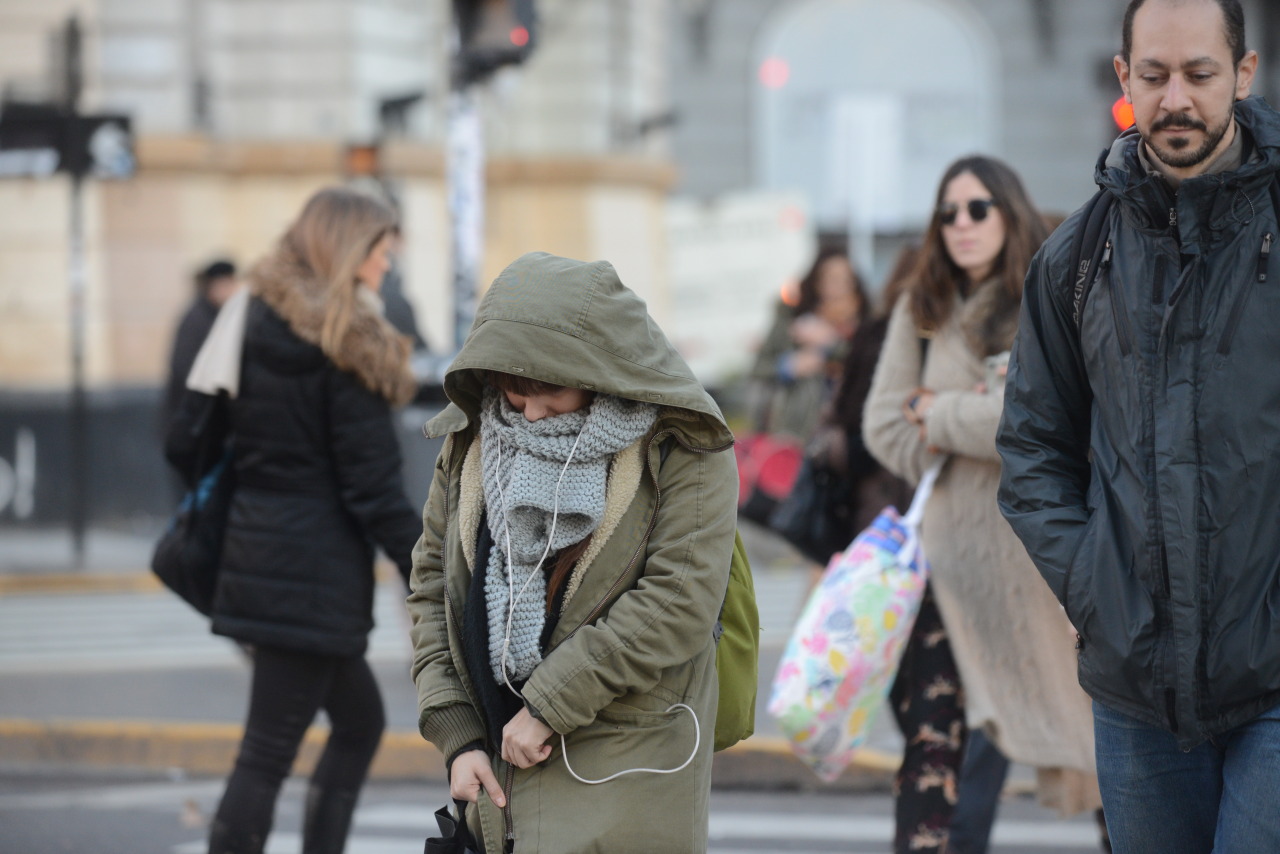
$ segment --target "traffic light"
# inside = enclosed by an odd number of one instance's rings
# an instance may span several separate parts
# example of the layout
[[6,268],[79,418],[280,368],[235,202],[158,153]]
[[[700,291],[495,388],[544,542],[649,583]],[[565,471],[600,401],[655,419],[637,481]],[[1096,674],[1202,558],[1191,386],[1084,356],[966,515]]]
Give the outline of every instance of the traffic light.
[[521,63],[531,54],[536,42],[536,17],[533,0],[454,0],[453,5],[459,36],[459,48],[455,70],[456,83],[461,86],[483,81],[502,66]]
[[1132,104],[1128,102],[1123,95],[1112,104],[1112,116],[1118,127],[1122,131],[1127,130],[1135,124],[1134,110]]

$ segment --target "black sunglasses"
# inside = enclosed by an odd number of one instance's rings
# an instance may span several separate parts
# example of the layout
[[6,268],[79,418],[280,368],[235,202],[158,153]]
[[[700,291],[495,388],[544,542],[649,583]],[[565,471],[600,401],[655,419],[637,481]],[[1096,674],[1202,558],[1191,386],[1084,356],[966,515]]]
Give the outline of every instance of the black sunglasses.
[[[966,204],[967,211],[970,219],[975,223],[980,223],[986,219],[991,208],[998,203],[992,198],[985,199],[971,199]],[[954,203],[941,205],[937,212],[941,225],[950,226],[956,222],[960,208]]]

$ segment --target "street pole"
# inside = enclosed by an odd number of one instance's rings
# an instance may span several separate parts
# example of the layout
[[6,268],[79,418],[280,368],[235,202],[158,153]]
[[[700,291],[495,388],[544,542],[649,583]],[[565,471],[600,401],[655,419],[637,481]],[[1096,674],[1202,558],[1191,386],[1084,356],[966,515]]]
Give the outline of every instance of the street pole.
[[[70,171],[69,226],[69,301],[72,381],[69,426],[71,481],[69,516],[75,567],[82,570],[85,565],[86,535],[88,516],[88,421],[85,381],[86,289],[86,269],[84,223],[84,179],[88,163],[76,162]],[[77,115],[83,80],[81,31],[78,18],[73,14],[67,21],[63,44],[63,105],[77,132],[80,127],[73,121]]]
[[482,123],[473,87],[465,82],[456,82],[450,95],[449,108],[447,166],[449,207],[452,223],[452,243],[454,322],[454,352],[459,351],[474,321],[483,241],[484,217],[484,155]]
[[85,378],[85,303],[86,281],[83,210],[83,176],[78,170],[70,175],[69,272],[69,297],[72,381],[69,430],[71,472],[70,521],[75,567],[82,570],[85,565],[85,545],[88,513],[87,470],[89,462]]

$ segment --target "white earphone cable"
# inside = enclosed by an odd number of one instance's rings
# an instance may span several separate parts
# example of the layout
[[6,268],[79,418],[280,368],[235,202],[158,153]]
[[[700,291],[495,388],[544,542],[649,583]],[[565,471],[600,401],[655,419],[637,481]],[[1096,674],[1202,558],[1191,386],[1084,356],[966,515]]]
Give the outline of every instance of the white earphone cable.
[[560,734],[563,761],[570,774],[579,782],[590,785],[599,785],[629,774],[638,773],[671,774],[681,771],[691,763],[697,755],[700,744],[700,727],[696,714],[691,707],[683,703],[677,703],[669,707],[666,711],[670,712],[676,709],[684,709],[689,712],[693,720],[695,728],[695,740],[693,748],[688,758],[677,767],[669,769],[633,768],[620,771],[598,780],[583,779],[570,765],[567,754],[567,747],[564,734]]

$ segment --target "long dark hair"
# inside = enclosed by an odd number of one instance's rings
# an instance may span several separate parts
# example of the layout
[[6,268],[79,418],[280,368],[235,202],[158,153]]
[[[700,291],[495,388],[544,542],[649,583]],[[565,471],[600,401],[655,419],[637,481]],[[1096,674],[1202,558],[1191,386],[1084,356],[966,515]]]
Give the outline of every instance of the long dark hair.
[[1018,175],[1006,163],[984,156],[969,156],[956,161],[945,172],[938,186],[934,208],[922,245],[909,293],[912,313],[918,327],[923,331],[935,330],[947,321],[954,306],[956,295],[969,283],[965,272],[950,258],[943,239],[939,211],[947,186],[958,176],[969,173],[979,180],[990,193],[1004,222],[1006,230],[1004,245],[994,262],[991,276],[999,279],[1008,296],[1016,303],[1021,301],[1024,279],[1033,256],[1047,236],[1047,229],[1043,219],[1034,208]]
[[809,269],[799,283],[798,298],[794,313],[798,316],[817,311],[821,300],[818,283],[822,267],[828,260],[840,258],[848,265],[853,277],[853,287],[861,308],[861,314],[865,315],[869,305],[862,279],[853,266],[847,253],[843,248],[827,247],[819,251]]
[[[556,554],[551,572],[547,580],[547,593],[545,605],[547,613],[551,612],[557,597],[567,582],[574,566],[587,551],[592,540],[592,536],[588,535],[578,542],[565,547]],[[490,370],[477,371],[483,382],[502,392],[509,392],[519,395],[548,394],[563,390],[563,386],[519,375]]]

